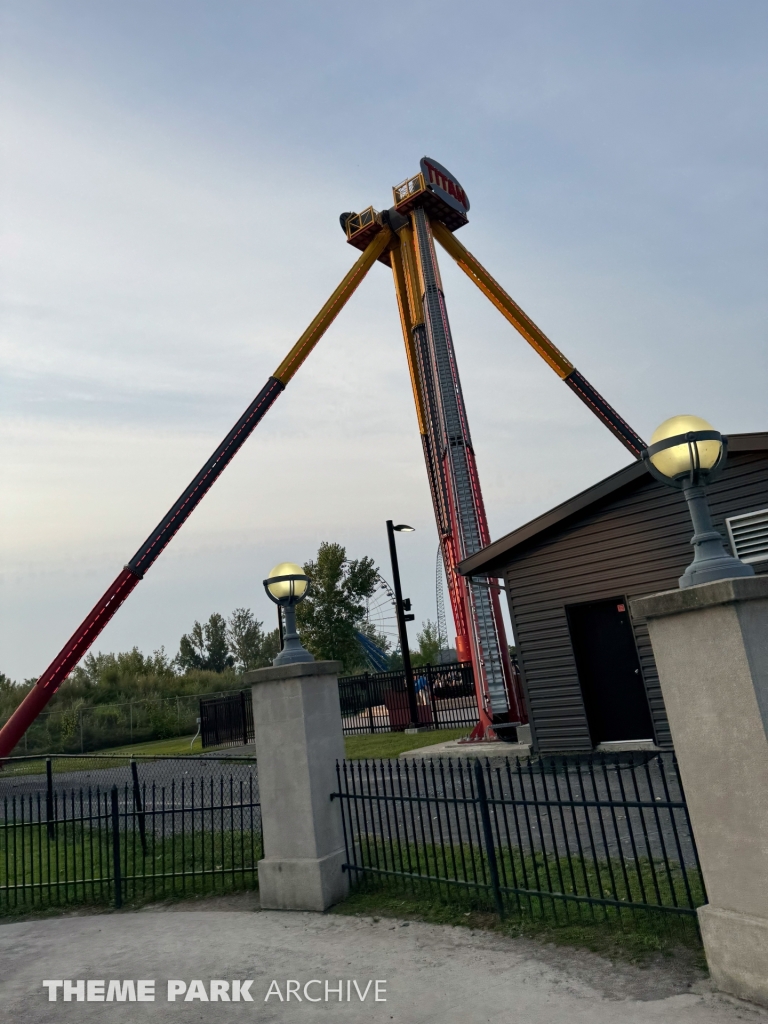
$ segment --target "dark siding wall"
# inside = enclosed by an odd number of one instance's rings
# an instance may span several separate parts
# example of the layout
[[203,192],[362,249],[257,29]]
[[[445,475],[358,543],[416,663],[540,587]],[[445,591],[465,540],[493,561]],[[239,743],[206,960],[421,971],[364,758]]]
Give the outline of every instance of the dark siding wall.
[[[504,571],[513,626],[531,718],[534,741],[539,751],[590,749],[591,743],[565,613],[565,605],[622,596],[630,598],[677,587],[679,577],[692,559],[690,520],[683,495],[645,476],[627,492],[614,494],[607,503],[515,553]],[[768,507],[768,457],[767,453],[733,453],[722,475],[709,490],[714,523],[725,535],[724,518]],[[658,744],[670,745],[669,729],[647,628],[643,621],[633,622],[637,647]],[[768,572],[768,562],[755,565],[756,572]]]

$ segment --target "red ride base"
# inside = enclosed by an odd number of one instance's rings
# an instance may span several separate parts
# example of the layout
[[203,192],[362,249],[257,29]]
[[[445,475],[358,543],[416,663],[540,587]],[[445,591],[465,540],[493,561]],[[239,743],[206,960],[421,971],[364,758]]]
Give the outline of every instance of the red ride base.
[[459,744],[467,744],[485,742],[500,742],[499,738],[492,726],[492,722],[485,712],[482,712],[480,720],[473,729],[469,737],[458,740]]

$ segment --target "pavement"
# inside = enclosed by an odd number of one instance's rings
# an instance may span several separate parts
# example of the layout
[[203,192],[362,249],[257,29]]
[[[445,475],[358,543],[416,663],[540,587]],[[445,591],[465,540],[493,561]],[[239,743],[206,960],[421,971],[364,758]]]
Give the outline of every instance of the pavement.
[[[485,1022],[541,1024],[768,1024],[768,1011],[713,993],[695,969],[661,961],[643,969],[625,964],[614,964],[593,954],[456,927],[343,915],[259,911],[256,894],[235,895],[133,912],[60,917],[0,925],[0,1020],[28,1024],[108,1022],[224,1021],[303,1022],[340,1020],[364,1024],[471,1024]],[[94,987],[93,994],[109,992],[109,981],[155,980],[155,1002],[62,1001],[62,987],[57,988],[57,1002],[49,1002],[42,980],[75,982],[80,979],[106,982],[106,988]],[[231,994],[236,979],[254,1001],[211,1001],[211,979],[224,983],[216,987]],[[169,978],[187,995],[209,997],[167,1001]]]
[[400,759],[447,758],[457,758],[478,757],[494,759],[499,758],[526,758],[530,755],[531,749],[530,745],[519,743],[508,743],[503,741],[468,743],[462,743],[458,740],[452,740],[406,751],[399,755]]

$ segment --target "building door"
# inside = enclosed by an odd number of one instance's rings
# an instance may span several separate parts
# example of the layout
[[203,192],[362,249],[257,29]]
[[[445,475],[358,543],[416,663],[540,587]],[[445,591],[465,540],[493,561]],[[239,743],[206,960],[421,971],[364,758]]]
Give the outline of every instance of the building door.
[[631,622],[624,597],[573,606],[565,608],[593,746],[603,742],[653,738],[653,727],[637,654]]

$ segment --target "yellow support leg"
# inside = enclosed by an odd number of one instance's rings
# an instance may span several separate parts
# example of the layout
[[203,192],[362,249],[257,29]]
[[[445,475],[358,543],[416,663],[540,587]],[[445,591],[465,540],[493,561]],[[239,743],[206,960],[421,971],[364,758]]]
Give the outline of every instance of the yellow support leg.
[[418,364],[413,335],[412,305],[409,301],[409,291],[403,257],[403,249],[406,243],[401,239],[401,245],[390,252],[395,287],[412,387],[416,409],[419,431],[423,437],[426,433],[426,424],[422,390],[419,374]]
[[564,379],[574,370],[574,366],[547,337],[478,261],[443,224],[435,220],[431,224],[434,237],[453,258],[467,275],[491,301],[543,359]]
[[640,458],[646,443],[596,390],[511,298],[498,283],[441,222],[433,221],[431,225],[434,236],[470,278],[569,387],[636,458]]
[[357,288],[373,264],[384,251],[392,238],[392,231],[387,227],[375,235],[362,254],[277,369],[273,376],[286,386]]

